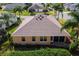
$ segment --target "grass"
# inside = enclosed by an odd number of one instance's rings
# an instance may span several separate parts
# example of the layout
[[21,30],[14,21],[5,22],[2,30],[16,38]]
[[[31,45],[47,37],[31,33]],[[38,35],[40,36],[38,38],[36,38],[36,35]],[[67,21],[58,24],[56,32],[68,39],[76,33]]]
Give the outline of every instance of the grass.
[[[29,16],[31,14],[27,11],[22,11],[21,17],[22,16]],[[6,13],[11,12],[12,13],[14,12],[10,11],[0,10],[0,13]],[[19,15],[18,11],[16,14],[17,15]]]
[[2,50],[0,50],[0,55],[1,55],[5,54],[3,53],[6,52],[10,44],[9,45],[9,40],[8,40],[2,44],[1,47]]
[[54,16],[56,15],[55,11],[51,11],[47,12],[47,14]]
[[[29,16],[31,14],[27,11],[22,11],[21,17],[22,16]],[[19,15],[18,11],[16,14],[17,15]]]
[[[7,41],[2,44],[1,46],[2,50],[0,51],[0,55],[5,55],[9,49],[8,46],[9,48],[10,42],[8,39]],[[16,30],[18,25],[14,25],[10,26],[7,30],[7,32],[11,34]]]
[[65,25],[64,24],[66,21],[66,19],[60,19],[58,20],[61,25]]
[[[21,16],[29,16],[30,14],[30,12],[26,11],[22,11]],[[50,11],[45,13],[53,16],[55,16],[56,15],[55,11]],[[0,10],[0,13],[7,12],[9,12],[14,13],[12,11],[8,11]],[[34,12],[34,14],[44,14],[44,12]],[[19,15],[18,11],[16,14],[17,15]]]
[[9,56],[70,56],[71,54],[68,50],[59,48],[38,48],[40,49],[35,49],[28,51],[30,50],[20,50],[22,51],[18,50],[12,50],[14,51],[7,50],[4,55]]
[[5,11],[5,13],[9,11],[6,11],[0,10],[0,13],[4,13]]
[[11,34],[17,29],[18,25],[15,25],[15,24],[11,26],[7,29],[7,32]]
[[[55,11],[50,11],[45,13],[48,14],[54,16],[56,15]],[[44,12],[34,12],[34,14],[44,14]]]

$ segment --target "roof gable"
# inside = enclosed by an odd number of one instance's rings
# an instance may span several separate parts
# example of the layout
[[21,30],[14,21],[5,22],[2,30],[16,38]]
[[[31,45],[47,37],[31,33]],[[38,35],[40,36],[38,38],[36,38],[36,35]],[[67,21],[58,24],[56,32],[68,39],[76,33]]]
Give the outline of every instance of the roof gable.
[[25,24],[24,22],[22,27],[22,23],[20,26],[13,34],[13,36],[66,36],[69,34],[65,31],[60,32],[61,26],[55,18],[51,16],[43,15],[37,15],[29,19],[28,17],[27,20],[29,20],[28,22],[25,22],[26,20],[27,19],[24,20]]

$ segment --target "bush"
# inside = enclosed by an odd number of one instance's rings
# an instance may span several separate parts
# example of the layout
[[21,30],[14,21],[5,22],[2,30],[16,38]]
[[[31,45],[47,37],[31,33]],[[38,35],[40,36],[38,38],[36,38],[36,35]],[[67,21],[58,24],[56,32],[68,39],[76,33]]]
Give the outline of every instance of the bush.
[[72,52],[73,50],[74,52],[77,47],[77,44],[75,44],[74,42],[70,44],[70,48],[68,49]]
[[71,55],[69,51],[65,49],[57,48],[40,48],[39,50],[35,50],[27,51],[15,51],[11,52],[12,53],[8,55],[15,56],[70,56]]

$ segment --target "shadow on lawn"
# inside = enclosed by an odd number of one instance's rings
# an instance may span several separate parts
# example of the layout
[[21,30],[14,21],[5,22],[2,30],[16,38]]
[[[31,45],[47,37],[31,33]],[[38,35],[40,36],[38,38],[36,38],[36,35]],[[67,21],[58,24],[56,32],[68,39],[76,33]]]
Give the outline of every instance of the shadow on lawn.
[[40,50],[41,48],[45,48],[44,49],[50,46],[45,46],[33,45],[14,45],[14,50],[19,51],[29,51],[36,50]]
[[[14,50],[19,51],[28,51],[39,50],[43,48],[43,49],[50,48],[61,48],[59,47],[46,45],[20,45],[14,44],[16,45],[12,45],[14,46]],[[63,49],[68,49],[66,48],[60,47]]]

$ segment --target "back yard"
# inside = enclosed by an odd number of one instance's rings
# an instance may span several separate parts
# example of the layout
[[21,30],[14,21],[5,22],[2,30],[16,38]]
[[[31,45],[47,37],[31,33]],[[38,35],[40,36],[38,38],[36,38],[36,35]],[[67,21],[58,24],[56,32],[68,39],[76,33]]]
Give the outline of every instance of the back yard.
[[8,50],[6,50],[0,55],[5,56],[61,56],[59,55],[64,56],[71,56],[72,54],[66,49],[61,48],[57,48],[43,47],[37,47],[39,46],[36,47],[32,46],[34,47],[30,46],[25,46],[27,47],[23,46],[18,47],[20,46],[16,47],[18,46],[12,48],[10,47],[6,49]]
[[[30,6],[30,5],[28,6],[27,3],[25,7],[27,8],[18,8],[22,6],[18,6],[16,9],[16,7],[11,11],[4,10],[0,10],[0,13],[2,15],[1,13],[9,13],[7,12],[14,14],[16,17],[17,15],[17,18],[18,20],[10,26],[6,28],[7,32],[6,30],[6,34],[8,33],[10,35],[6,41],[4,40],[5,42],[2,43],[2,41],[0,42],[3,44],[0,44],[0,55],[3,56],[66,56],[79,55],[79,48],[77,45],[78,43],[79,45],[79,29],[78,31],[79,27],[79,17],[78,17],[79,15],[77,11],[74,12],[74,9],[72,13],[71,11],[71,15],[73,18],[71,18],[71,21],[69,20],[68,15],[70,17],[68,14],[70,14],[70,11],[71,10],[69,10],[65,8],[64,4],[60,3],[61,4],[49,4],[45,5],[44,3],[45,6],[41,9],[44,9],[42,12],[37,12],[35,11],[36,9],[28,11],[28,9]],[[45,47],[41,46],[43,47],[35,46],[36,47],[32,46],[14,46],[12,43],[12,39],[11,34],[16,30],[22,19],[21,18],[21,17],[26,16],[30,16],[34,15],[33,16],[37,14],[42,14],[51,15],[55,17],[63,27],[63,29],[65,29],[69,32],[72,37],[72,41],[75,42],[71,44],[69,48],[70,49],[59,48],[49,47]],[[10,22],[8,21],[13,22],[9,20],[10,17],[4,14],[2,18],[1,16],[1,20],[3,17],[3,19],[6,23],[4,24],[8,24]],[[68,16],[65,16],[67,15],[63,12],[65,11],[65,12],[69,11],[69,13],[67,13]],[[5,35],[4,31],[3,33],[3,37]],[[37,9],[38,11],[40,10],[38,7]],[[75,20],[78,22],[73,22]],[[2,37],[1,34],[0,37]],[[78,47],[78,49],[76,49],[77,47]],[[50,9],[49,7],[50,5]],[[63,5],[64,7],[62,7]],[[79,8],[79,5],[78,6]],[[49,11],[46,11],[47,10]]]

